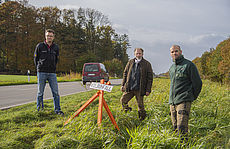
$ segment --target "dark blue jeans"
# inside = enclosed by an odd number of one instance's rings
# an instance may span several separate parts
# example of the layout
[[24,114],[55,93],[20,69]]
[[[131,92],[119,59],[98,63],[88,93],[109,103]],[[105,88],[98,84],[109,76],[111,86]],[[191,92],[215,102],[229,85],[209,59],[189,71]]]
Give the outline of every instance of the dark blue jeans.
[[57,80],[56,73],[49,73],[41,72],[37,72],[38,84],[37,102],[37,109],[40,110],[40,108],[44,109],[43,100],[44,91],[46,84],[46,80],[47,80],[50,86],[52,92],[54,105],[54,110],[58,112],[59,111],[61,110],[60,105],[60,97],[58,91],[58,85]]

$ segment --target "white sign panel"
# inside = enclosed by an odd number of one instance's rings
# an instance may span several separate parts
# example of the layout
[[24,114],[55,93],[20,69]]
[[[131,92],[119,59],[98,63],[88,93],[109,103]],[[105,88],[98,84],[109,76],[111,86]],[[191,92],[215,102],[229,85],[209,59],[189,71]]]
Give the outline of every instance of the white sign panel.
[[101,90],[109,92],[113,91],[112,90],[113,86],[102,84],[94,82],[92,82],[90,86],[90,88],[95,89]]

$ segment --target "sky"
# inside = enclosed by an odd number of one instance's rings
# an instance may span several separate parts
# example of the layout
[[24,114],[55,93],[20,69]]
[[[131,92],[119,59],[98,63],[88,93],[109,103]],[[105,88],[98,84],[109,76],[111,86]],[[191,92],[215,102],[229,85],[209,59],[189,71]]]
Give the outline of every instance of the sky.
[[184,57],[191,60],[202,55],[205,51],[209,51],[210,48],[215,48],[222,41],[230,37],[230,0],[29,0],[29,3],[37,8],[47,6],[56,6],[60,9],[66,9],[91,8],[99,11],[109,18],[116,33],[121,34],[128,34],[131,46],[127,52],[130,58],[134,58],[134,49],[139,47],[144,49],[144,58],[148,60],[151,64],[154,72],[157,74],[167,72],[172,62],[170,55],[170,48],[173,44],[177,44],[181,46]]

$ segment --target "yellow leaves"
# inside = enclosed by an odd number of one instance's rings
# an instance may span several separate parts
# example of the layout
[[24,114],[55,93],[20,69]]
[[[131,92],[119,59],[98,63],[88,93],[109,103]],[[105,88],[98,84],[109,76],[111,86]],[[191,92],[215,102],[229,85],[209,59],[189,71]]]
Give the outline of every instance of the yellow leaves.
[[200,57],[202,58],[195,58],[193,61],[196,65],[202,77],[203,76],[205,77],[203,78],[208,78],[214,81],[225,82],[229,82],[230,68],[230,38],[228,38],[228,39],[221,42],[217,45],[216,49],[211,49],[210,52],[206,52]]

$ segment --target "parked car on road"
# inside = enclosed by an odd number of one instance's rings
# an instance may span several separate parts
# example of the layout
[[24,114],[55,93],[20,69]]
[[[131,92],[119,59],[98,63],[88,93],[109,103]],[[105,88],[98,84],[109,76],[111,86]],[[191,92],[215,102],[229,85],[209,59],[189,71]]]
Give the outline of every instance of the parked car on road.
[[104,79],[106,83],[107,82],[109,81],[109,76],[108,72],[105,67],[102,63],[85,63],[83,67],[82,76],[82,81],[84,86],[87,82],[100,82],[101,79]]

